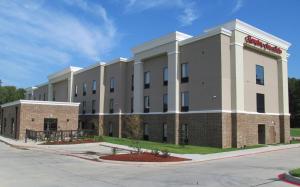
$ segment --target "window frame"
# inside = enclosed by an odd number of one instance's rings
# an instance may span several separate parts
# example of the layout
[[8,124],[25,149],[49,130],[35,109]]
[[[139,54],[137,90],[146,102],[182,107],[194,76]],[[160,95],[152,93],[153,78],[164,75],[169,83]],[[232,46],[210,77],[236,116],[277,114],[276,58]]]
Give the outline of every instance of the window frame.
[[150,71],[146,71],[145,73],[144,71],[144,89],[149,89],[150,87],[151,78]]
[[[265,75],[264,66],[256,64],[256,84],[259,85],[263,85],[261,86],[265,85],[265,81],[264,78],[265,80]],[[262,73],[262,75],[259,74]]]
[[75,91],[74,96],[77,97],[78,95],[78,85],[75,85],[75,88],[74,93]]
[[189,110],[189,106],[190,102],[189,93],[188,91],[185,91],[181,92],[181,102],[180,100],[181,104],[180,102],[181,108],[181,112],[188,112]]
[[114,113],[114,99],[112,98],[110,98],[109,103],[109,113]]
[[92,113],[94,114],[96,111],[96,100],[92,100]]
[[98,81],[94,80],[92,82],[92,93],[95,94],[96,94],[97,88],[97,82]]
[[168,130],[167,132],[168,127],[167,123],[163,123],[163,128],[162,126],[163,134],[162,132],[163,138],[163,142],[167,142],[168,136]]
[[163,70],[163,85],[166,86],[168,85],[168,67],[164,67]]
[[113,77],[111,77],[110,82],[110,93],[113,93],[115,89],[115,78]]
[[83,83],[83,96],[86,96],[87,92],[87,84],[85,83]]
[[144,113],[149,113],[150,111],[150,96],[144,96]]
[[143,123],[143,139],[145,140],[149,140],[149,124],[147,123]]
[[[257,113],[265,113],[265,94],[260,93],[256,93],[256,103]],[[258,102],[263,102],[261,103]]]
[[189,63],[182,63],[181,66],[181,83],[188,83],[189,81]]
[[168,94],[166,93],[164,94],[163,95],[163,112],[167,112],[168,110]]

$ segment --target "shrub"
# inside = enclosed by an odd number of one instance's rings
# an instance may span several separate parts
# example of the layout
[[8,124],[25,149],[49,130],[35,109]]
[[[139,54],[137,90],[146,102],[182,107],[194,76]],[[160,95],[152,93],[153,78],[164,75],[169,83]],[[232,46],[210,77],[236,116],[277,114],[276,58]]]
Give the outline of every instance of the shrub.
[[127,116],[124,121],[125,121],[124,132],[125,137],[132,139],[140,139],[142,135],[141,130],[141,125],[140,127],[141,122],[139,116],[135,115],[131,115],[133,116]]
[[117,148],[115,147],[113,147],[111,151],[112,151],[112,155],[116,155],[117,151]]
[[151,150],[151,154],[155,155],[156,156],[160,155],[159,154],[159,149],[155,148],[156,149]]
[[104,140],[103,136],[94,136],[94,141],[97,142],[103,142]]
[[161,152],[162,152],[162,156],[165,157],[169,157],[170,155],[169,150],[167,149],[162,149]]

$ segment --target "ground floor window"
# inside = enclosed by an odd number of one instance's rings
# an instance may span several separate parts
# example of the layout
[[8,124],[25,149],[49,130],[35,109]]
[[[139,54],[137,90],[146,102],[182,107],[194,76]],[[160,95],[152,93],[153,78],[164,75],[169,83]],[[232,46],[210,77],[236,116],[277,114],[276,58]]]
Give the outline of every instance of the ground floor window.
[[113,124],[111,123],[109,123],[109,136],[111,136],[112,138],[113,134]]
[[147,128],[149,128],[147,123],[144,123],[143,134],[144,141],[145,140],[149,140],[149,129]]
[[44,131],[57,131],[57,119],[55,118],[44,118]]
[[265,124],[259,124],[258,127],[258,144],[266,144],[266,128]]
[[163,123],[163,142],[167,142],[167,124],[165,123]]
[[189,141],[188,136],[188,124],[183,124],[181,127],[181,140],[182,144],[188,144]]

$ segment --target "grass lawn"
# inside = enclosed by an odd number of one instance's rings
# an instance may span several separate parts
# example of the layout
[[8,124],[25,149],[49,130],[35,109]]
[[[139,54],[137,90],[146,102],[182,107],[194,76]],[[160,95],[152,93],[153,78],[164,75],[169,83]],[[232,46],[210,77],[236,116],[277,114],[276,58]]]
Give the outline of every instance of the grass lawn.
[[300,137],[300,128],[291,128],[290,132],[291,130],[291,136],[296,137]]
[[298,169],[294,169],[290,171],[290,174],[296,177],[300,177],[300,168],[296,168]]
[[[196,146],[188,145],[183,146],[172,144],[160,143],[148,141],[144,141],[140,140],[138,145],[142,148],[152,150],[158,149],[159,150],[167,150],[172,153],[187,154],[206,154],[224,152],[231,151],[240,150],[242,149],[236,148],[224,148],[226,149],[211,147]],[[109,137],[105,136],[104,139],[105,142],[129,146],[133,146],[134,145],[136,141],[129,139],[123,138]],[[256,145],[252,146],[246,147],[246,149],[262,147],[264,147],[264,145]]]

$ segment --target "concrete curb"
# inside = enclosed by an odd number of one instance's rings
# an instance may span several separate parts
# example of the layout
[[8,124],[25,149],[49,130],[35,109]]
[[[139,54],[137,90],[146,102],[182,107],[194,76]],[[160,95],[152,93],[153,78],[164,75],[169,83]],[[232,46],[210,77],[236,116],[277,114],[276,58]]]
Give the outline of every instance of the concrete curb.
[[288,173],[284,173],[279,175],[278,174],[278,178],[283,181],[287,183],[294,184],[292,185],[300,186],[300,179],[299,177],[295,177],[291,175]]

